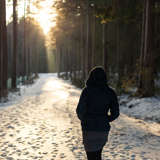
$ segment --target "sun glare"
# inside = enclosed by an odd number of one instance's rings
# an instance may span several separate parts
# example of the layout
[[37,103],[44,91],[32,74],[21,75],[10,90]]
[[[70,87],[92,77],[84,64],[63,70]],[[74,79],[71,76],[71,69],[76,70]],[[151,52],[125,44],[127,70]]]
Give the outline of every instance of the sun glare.
[[36,13],[33,17],[38,21],[44,32],[46,35],[50,30],[50,29],[56,25],[55,19],[57,15],[53,8],[51,8],[51,7],[53,3],[51,0],[47,0],[40,3],[40,8],[37,9]]
[[52,21],[53,16],[57,16],[55,15],[50,15],[50,13],[48,13],[47,9],[41,9],[39,13],[33,17],[39,22],[39,23],[43,30],[46,35],[50,30],[52,26],[53,28],[56,24],[55,21]]
[[[30,6],[30,10],[33,14],[29,15],[34,18],[40,25],[43,30],[44,34],[48,35],[47,34],[50,30],[50,29],[56,25],[56,15],[57,17],[56,11],[52,8],[54,1],[52,0],[44,0],[40,2],[39,7],[36,7],[33,2],[35,1],[33,0],[31,0]],[[7,2],[7,22],[9,23],[12,19],[12,12],[13,14],[12,4],[11,2]],[[18,5],[18,16],[19,18],[24,16],[24,1],[20,1]],[[26,5],[28,5],[28,1],[26,1]]]

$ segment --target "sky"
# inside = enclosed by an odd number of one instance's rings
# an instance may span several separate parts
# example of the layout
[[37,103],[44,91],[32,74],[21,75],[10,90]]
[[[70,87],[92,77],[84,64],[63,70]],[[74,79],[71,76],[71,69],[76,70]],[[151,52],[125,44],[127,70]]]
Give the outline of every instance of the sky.
[[[47,34],[51,28],[52,27],[56,25],[55,19],[56,17],[56,12],[51,6],[53,5],[54,1],[52,0],[46,0],[40,3],[40,8],[38,8],[32,3],[36,1],[34,0],[30,0],[31,2],[30,9],[33,14],[31,16],[35,18],[38,23],[39,21],[39,23],[42,28],[44,33]],[[12,17],[13,9],[12,4],[14,3],[12,1],[7,3],[7,21],[8,23],[12,21]],[[25,0],[18,0],[18,8],[17,6],[18,16],[19,18],[24,16],[24,2]],[[28,0],[26,0],[26,6],[28,5]]]

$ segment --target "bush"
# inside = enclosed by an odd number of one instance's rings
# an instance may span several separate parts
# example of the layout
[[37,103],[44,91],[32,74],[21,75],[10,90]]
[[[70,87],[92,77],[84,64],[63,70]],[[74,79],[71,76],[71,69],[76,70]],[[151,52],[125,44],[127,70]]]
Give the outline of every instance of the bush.
[[78,79],[75,78],[73,79],[71,80],[73,81],[71,81],[73,85],[77,86],[79,88],[84,88],[85,85],[84,80],[80,79],[76,78]]
[[129,93],[133,91],[133,88],[137,87],[136,86],[136,81],[134,77],[126,77],[122,79],[122,87],[121,85],[122,90],[126,93]]

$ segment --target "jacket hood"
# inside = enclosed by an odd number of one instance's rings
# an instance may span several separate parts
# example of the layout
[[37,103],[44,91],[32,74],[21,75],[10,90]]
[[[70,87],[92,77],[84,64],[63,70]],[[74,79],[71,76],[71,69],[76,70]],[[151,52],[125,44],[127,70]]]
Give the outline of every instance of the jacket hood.
[[91,87],[103,87],[107,86],[107,77],[105,72],[103,68],[101,67],[95,67],[97,68],[93,68],[90,72],[88,79],[86,83],[86,86]]

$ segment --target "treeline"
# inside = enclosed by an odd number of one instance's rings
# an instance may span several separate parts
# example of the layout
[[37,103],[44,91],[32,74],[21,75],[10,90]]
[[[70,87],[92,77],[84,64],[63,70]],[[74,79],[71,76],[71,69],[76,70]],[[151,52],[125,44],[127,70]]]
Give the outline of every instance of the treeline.
[[58,14],[57,21],[57,27],[52,32],[54,41],[56,46],[56,51],[55,55],[56,59],[56,65],[58,73],[65,72],[65,78],[71,78],[73,82],[84,82],[91,68],[98,65],[104,66],[110,83],[114,82],[114,86],[120,91],[128,90],[126,89],[131,86],[137,88],[136,95],[143,97],[148,96],[153,96],[155,93],[155,83],[154,83],[157,73],[160,69],[159,63],[160,59],[159,53],[160,51],[160,2],[157,0],[97,0],[67,0],[63,1],[58,1],[55,5]]
[[[17,56],[16,75],[18,77],[22,77],[22,81],[30,77],[32,73],[37,73],[35,74],[41,73],[45,73],[48,71],[47,68],[48,66],[47,61],[47,57],[45,43],[45,38],[44,34],[42,30],[35,20],[31,18],[25,18],[27,19],[21,18],[17,26],[18,31],[18,35],[17,40],[18,38],[17,51]],[[8,43],[8,70],[8,76],[12,78],[12,65],[11,65],[14,58],[13,51],[13,22],[12,22],[8,24],[7,28],[8,34],[7,33]]]
[[[34,19],[27,15],[28,14],[25,10],[29,10],[29,6],[24,6],[24,17],[19,20],[18,17],[16,7],[17,9],[17,0],[13,0],[13,20],[7,25],[6,18],[6,0],[0,0],[0,97],[7,97],[8,89],[16,90],[18,82],[26,83],[30,83],[33,79],[33,73],[35,73],[35,78],[39,72],[48,72],[47,56],[46,51],[45,40],[45,36],[42,30],[38,24]],[[26,5],[25,0],[23,5]]]

